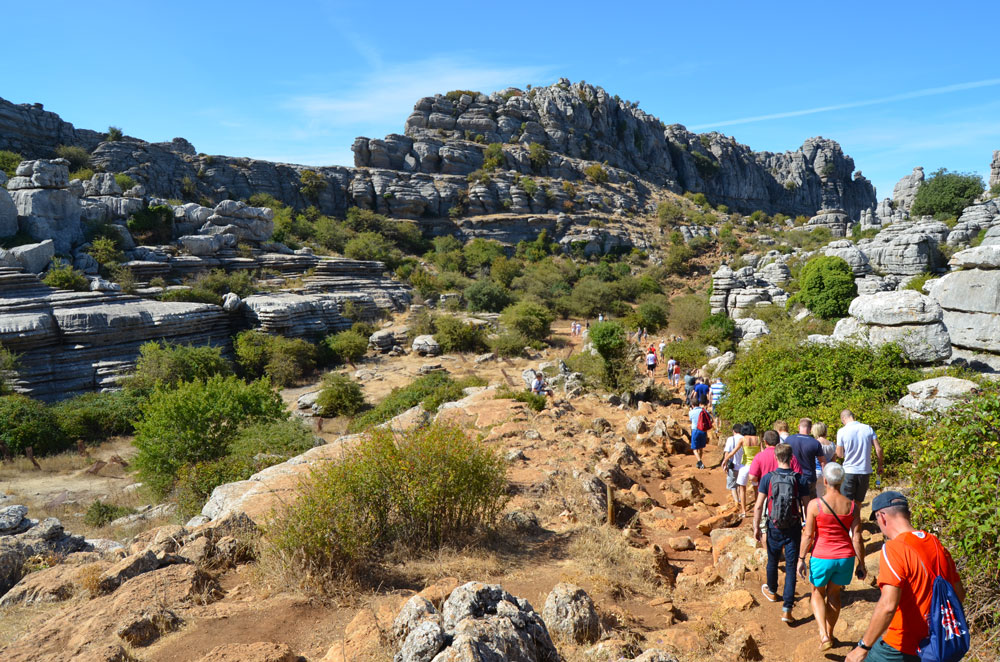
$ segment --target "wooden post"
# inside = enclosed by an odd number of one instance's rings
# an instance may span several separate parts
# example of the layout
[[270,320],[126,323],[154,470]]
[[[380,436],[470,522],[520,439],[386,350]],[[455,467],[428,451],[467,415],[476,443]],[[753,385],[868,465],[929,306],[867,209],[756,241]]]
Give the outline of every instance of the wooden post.
[[4,442],[0,439],[0,454],[2,454],[3,460],[5,462],[12,462],[12,457],[9,449]]
[[86,457],[88,454],[86,450],[84,440],[77,440],[77,445],[76,443],[78,453],[82,456]]
[[614,505],[613,487],[609,482],[606,486],[607,514],[607,523],[610,527],[615,525]]

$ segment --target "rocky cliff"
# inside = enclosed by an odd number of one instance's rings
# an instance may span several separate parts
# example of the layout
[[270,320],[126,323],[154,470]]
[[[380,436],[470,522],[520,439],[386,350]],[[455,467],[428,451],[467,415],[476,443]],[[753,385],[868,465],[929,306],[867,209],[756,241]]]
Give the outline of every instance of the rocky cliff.
[[[797,151],[780,154],[756,152],[719,133],[695,134],[679,125],[669,125],[600,88],[563,79],[555,85],[523,91],[512,88],[486,96],[480,93],[439,95],[420,99],[405,124],[405,134],[378,139],[358,138],[353,145],[356,168],[314,167],[196,153],[190,142],[149,143],[128,137],[110,143],[104,134],[77,129],[37,106],[15,105],[0,99],[0,147],[34,157],[51,157],[57,144],[78,144],[92,152],[92,167],[129,174],[155,196],[193,200],[244,199],[255,193],[266,193],[298,208],[313,204],[325,213],[340,214],[353,205],[393,215],[416,218],[503,213],[527,214],[638,211],[649,202],[650,187],[702,192],[714,202],[746,213],[759,209],[769,213],[812,214],[821,209],[843,209],[854,219],[875,206],[874,189],[834,141],[811,137]],[[574,187],[519,185],[524,175],[569,181]],[[319,186],[305,195],[300,176],[308,169],[321,175]],[[500,158],[486,164],[487,143],[504,143]],[[603,165],[607,181],[596,181],[586,173],[595,163]],[[531,158],[529,147],[534,142],[547,148],[546,158]],[[466,177],[485,165],[489,175],[470,183]]]

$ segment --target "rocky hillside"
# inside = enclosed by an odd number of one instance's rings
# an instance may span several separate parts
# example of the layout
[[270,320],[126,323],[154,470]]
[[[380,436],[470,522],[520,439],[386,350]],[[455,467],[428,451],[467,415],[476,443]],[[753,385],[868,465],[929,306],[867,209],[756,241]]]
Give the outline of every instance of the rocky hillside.
[[[724,204],[736,211],[811,215],[821,209],[843,209],[854,219],[875,206],[875,191],[836,142],[821,138],[809,138],[798,151],[779,154],[754,151],[719,133],[695,134],[679,125],[669,125],[598,87],[562,79],[555,85],[523,91],[511,88],[489,95],[458,92],[422,98],[406,121],[405,134],[378,139],[359,138],[354,142],[355,168],[329,167],[314,168],[242,158],[198,154],[189,142],[179,137],[168,143],[151,143],[128,137],[113,142],[92,131],[79,130],[37,105],[15,105],[0,99],[0,147],[33,157],[52,157],[56,145],[78,145],[90,151],[92,167],[130,175],[155,196],[193,200],[244,199],[263,192],[298,208],[313,204],[326,214],[341,214],[351,205],[410,218],[457,217],[499,213],[522,214],[639,211],[649,205],[651,189],[702,192],[715,204]],[[521,181],[523,176],[559,179],[571,186],[532,186]],[[310,169],[322,178],[303,193],[302,174]],[[485,155],[489,143],[502,143],[500,154]]]

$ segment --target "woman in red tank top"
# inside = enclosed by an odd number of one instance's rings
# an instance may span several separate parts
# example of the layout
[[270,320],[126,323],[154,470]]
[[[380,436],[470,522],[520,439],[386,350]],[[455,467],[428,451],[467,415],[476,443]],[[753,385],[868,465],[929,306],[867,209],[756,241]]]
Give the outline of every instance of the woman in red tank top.
[[[824,496],[810,501],[806,513],[806,520],[801,539],[798,571],[802,579],[806,578],[807,569],[813,587],[811,601],[820,636],[820,650],[827,650],[833,647],[833,632],[841,610],[841,588],[851,582],[852,572],[860,579],[865,578],[864,549],[861,537],[860,518],[854,502],[840,493],[844,472],[842,465],[828,461],[823,471],[823,482],[826,489]],[[805,558],[809,549],[812,557],[807,566]],[[856,573],[854,563],[856,558],[858,562]]]

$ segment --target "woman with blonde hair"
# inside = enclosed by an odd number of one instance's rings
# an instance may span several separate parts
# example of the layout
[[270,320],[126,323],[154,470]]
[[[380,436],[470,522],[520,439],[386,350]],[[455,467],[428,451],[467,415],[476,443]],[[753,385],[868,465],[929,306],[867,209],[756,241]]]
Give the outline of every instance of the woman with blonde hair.
[[[860,579],[866,577],[865,552],[861,536],[860,514],[855,502],[839,493],[845,473],[842,465],[831,461],[823,468],[823,480],[826,490],[824,496],[811,500],[806,511],[806,520],[801,539],[798,572],[803,579],[808,576],[812,586],[811,602],[820,637],[820,650],[825,651],[833,647],[833,633],[841,610],[841,589],[851,582],[852,573]],[[811,550],[812,559],[806,564],[806,550]],[[859,564],[855,570],[855,557]]]

